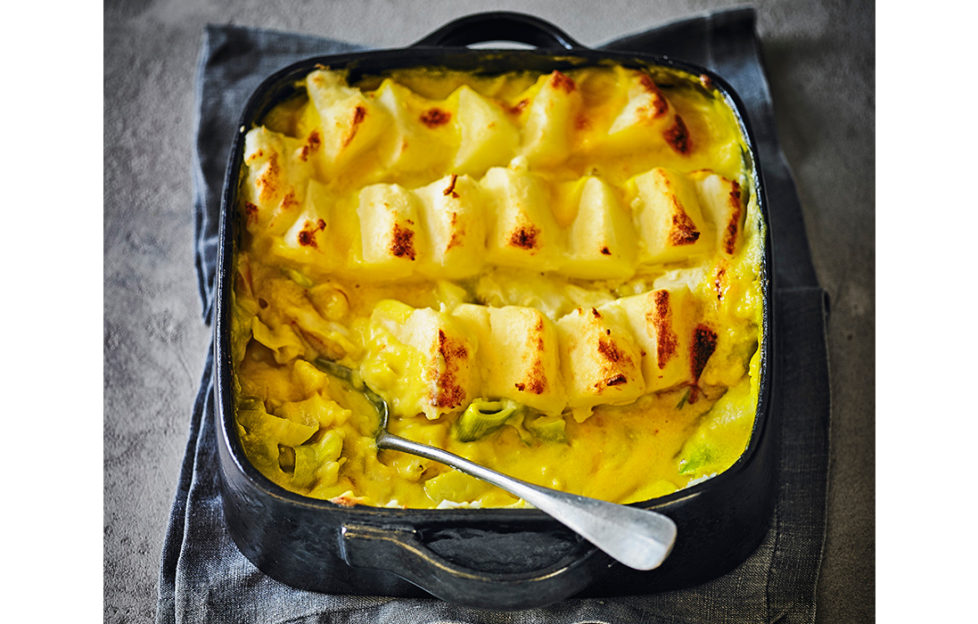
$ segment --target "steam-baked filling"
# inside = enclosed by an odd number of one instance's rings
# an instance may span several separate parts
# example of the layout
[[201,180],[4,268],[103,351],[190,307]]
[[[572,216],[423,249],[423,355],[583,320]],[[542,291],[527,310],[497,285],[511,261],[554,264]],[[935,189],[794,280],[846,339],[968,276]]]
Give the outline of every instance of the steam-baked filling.
[[415,507],[521,505],[512,496],[429,460],[375,449],[376,412],[356,390],[316,368],[317,359],[339,360],[390,403],[394,433],[454,452],[531,482],[618,502],[631,502],[663,495],[732,466],[749,441],[757,401],[762,305],[760,268],[763,226],[745,165],[743,137],[732,113],[722,99],[681,73],[612,67],[486,77],[439,70],[407,70],[349,85],[344,73],[317,68],[302,82],[300,95],[277,106],[246,137],[240,211],[244,231],[236,254],[231,337],[238,425],[246,455],[262,473],[288,490],[345,503]]

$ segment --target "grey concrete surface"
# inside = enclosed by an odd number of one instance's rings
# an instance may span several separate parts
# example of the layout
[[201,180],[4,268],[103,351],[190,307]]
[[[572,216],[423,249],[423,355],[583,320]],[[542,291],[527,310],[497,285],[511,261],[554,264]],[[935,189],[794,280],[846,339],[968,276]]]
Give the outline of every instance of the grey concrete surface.
[[[406,45],[456,16],[500,7],[532,13],[554,22],[586,45],[593,45],[673,19],[742,2],[673,0],[613,2],[566,1],[494,2],[468,0],[455,2],[360,0],[273,2],[266,0],[106,0],[104,17],[104,618],[106,622],[148,622],[154,617],[160,552],[187,435],[189,416],[208,345],[208,331],[201,319],[192,259],[191,169],[196,59],[205,23],[232,23],[321,35],[379,47]],[[832,299],[829,345],[833,400],[827,542],[818,592],[818,622],[865,622],[874,620],[875,252],[875,75],[874,4],[841,0],[817,3],[760,0],[758,28],[768,66],[781,140],[796,176],[818,277]]]

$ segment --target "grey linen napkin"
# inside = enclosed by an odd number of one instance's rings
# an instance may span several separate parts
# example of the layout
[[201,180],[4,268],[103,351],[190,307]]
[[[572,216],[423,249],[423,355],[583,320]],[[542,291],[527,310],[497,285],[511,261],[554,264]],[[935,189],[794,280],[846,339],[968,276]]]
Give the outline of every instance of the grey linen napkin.
[[[773,414],[782,420],[777,502],[765,540],[745,562],[724,576],[693,588],[656,594],[602,599],[572,599],[546,608],[504,612],[460,607],[437,600],[317,594],[293,589],[264,575],[237,550],[225,528],[218,487],[213,388],[213,363],[209,354],[190,422],[189,438],[162,554],[157,623],[470,622],[699,622],[813,622],[815,610],[815,591],[824,538],[829,409],[827,357],[825,341],[826,304],[812,267],[797,194],[775,133],[771,101],[755,33],[753,9],[736,9],[697,16],[608,43],[604,48],[665,55],[709,67],[728,80],[745,102],[757,143],[770,209],[774,249],[778,343]],[[198,120],[195,163],[196,264],[205,319],[210,320],[213,303],[221,185],[234,127],[246,99],[266,75],[301,58],[357,50],[357,46],[325,39],[233,26],[208,26],[203,42],[197,81]]]

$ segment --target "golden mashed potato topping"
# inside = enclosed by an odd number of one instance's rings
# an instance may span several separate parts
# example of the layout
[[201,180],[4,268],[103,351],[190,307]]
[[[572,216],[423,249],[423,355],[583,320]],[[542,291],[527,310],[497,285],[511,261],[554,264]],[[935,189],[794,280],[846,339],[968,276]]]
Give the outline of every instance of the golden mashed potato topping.
[[524,501],[436,462],[375,447],[377,413],[361,392],[317,367],[324,358],[347,366],[391,405],[391,432],[456,453],[532,483],[625,504],[665,495],[729,468],[743,452],[751,435],[759,389],[763,226],[744,156],[746,148],[733,113],[715,91],[671,70],[653,74],[623,67],[593,67],[543,74],[524,72],[489,77],[444,70],[403,70],[349,84],[346,73],[317,68],[299,86],[300,95],[280,104],[246,135],[231,330],[237,424],[246,456],[266,477],[290,491],[347,504],[421,508],[522,506]]

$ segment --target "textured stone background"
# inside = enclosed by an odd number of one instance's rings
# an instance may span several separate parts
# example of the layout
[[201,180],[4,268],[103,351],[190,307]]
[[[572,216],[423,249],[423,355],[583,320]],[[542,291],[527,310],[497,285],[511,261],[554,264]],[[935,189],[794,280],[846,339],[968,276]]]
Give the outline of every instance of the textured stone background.
[[[266,0],[106,0],[104,16],[104,404],[104,614],[106,622],[147,622],[154,617],[160,551],[186,439],[189,416],[210,337],[201,317],[192,259],[191,174],[195,68],[204,24],[231,23],[320,35],[378,47],[401,47],[457,16],[500,7],[533,13],[553,22],[586,45],[593,45],[673,19],[742,2],[665,0],[594,3],[587,0],[518,2],[387,0],[272,2]],[[862,622],[873,620],[874,579],[875,163],[874,3],[843,0],[818,2],[755,1],[782,144],[796,176],[818,277],[831,298],[829,346],[833,401],[827,543],[819,588],[819,622]]]

